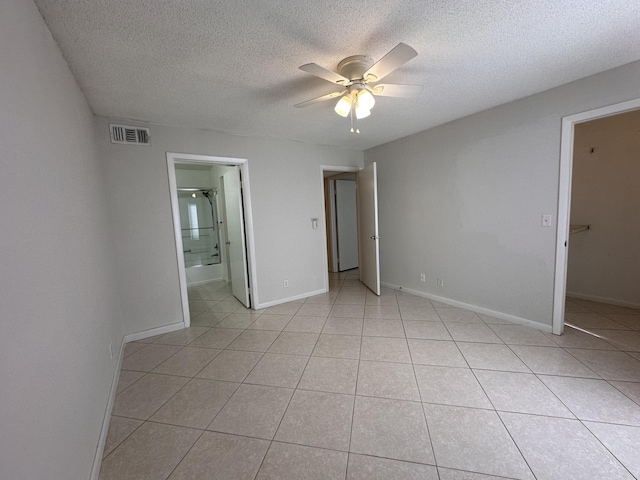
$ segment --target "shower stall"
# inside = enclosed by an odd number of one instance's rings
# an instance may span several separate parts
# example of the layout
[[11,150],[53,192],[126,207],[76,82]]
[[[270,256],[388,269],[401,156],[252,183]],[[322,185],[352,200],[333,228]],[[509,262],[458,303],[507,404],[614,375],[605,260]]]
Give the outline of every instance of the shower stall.
[[213,272],[205,273],[205,270],[196,271],[192,270],[221,264],[219,225],[217,205],[217,192],[213,189],[185,188],[178,188],[178,199],[185,267],[187,271],[187,278],[192,277],[194,283],[198,283],[207,279],[212,275],[216,277],[220,276]]

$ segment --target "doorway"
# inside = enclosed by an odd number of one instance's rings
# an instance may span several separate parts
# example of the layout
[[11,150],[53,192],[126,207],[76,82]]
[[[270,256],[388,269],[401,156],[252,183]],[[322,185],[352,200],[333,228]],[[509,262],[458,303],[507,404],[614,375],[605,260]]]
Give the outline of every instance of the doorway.
[[[254,243],[249,182],[248,161],[244,159],[173,153],[167,153],[167,163],[177,258],[178,273],[185,327],[189,327],[191,323],[187,290],[188,283],[185,265],[183,234],[181,222],[176,168],[185,165],[208,168],[215,188],[220,192],[218,207],[218,224],[220,240],[218,251],[222,258],[222,264],[218,265],[220,272],[220,279],[224,278],[223,271],[226,263],[234,276],[229,278],[234,296],[249,309],[258,304],[256,283]],[[228,172],[232,172],[223,184],[217,184]],[[223,246],[222,239],[226,240]]]
[[328,235],[327,244],[329,251],[329,271],[335,273],[352,270],[358,267],[359,263],[358,240],[358,229],[356,179],[355,174],[346,173],[330,176],[325,179],[325,196],[328,200],[327,205],[328,210],[326,218]]
[[571,227],[570,222],[571,194],[575,135],[575,126],[581,123],[632,111],[640,108],[640,99],[629,101],[562,118],[560,166],[558,214],[556,249],[555,278],[552,328],[553,333],[559,335],[564,332],[564,321],[565,301],[567,285],[568,250]]
[[[355,189],[347,184],[343,185],[347,197],[354,196],[356,204],[356,211],[343,215],[343,222],[350,222],[348,230],[357,232],[357,245],[349,244],[349,259],[346,263],[353,264],[353,255],[357,255],[357,263],[360,281],[377,295],[380,295],[379,237],[378,230],[377,183],[377,167],[375,162],[364,168],[350,167],[321,166],[323,204],[324,208],[326,244],[324,251],[326,268],[324,272],[325,291],[329,291],[329,271],[343,271],[347,269],[344,261],[340,262],[343,268],[339,268],[336,253],[340,251],[336,228],[339,224],[338,213],[335,207],[335,201],[336,185],[331,189],[331,181],[336,181],[355,176]],[[352,223],[355,215],[355,225]]]

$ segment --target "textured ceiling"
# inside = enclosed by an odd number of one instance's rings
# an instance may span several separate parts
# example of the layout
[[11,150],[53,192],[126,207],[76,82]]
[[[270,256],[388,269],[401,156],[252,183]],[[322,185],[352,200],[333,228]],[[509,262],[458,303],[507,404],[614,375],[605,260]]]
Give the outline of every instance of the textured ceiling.
[[[370,148],[485,109],[640,59],[640,1],[632,0],[363,0],[356,2],[325,0],[298,1],[264,0],[35,0],[95,114],[174,126],[187,127],[361,149]],[[417,84],[426,87],[418,99],[379,97],[370,117],[359,122],[360,134],[349,134],[349,121],[333,113],[334,100],[299,109],[292,105],[336,90],[334,85],[299,70],[299,66],[312,61],[333,70],[346,55],[366,54],[377,60],[401,41],[413,47],[420,54],[384,79],[385,83]]]

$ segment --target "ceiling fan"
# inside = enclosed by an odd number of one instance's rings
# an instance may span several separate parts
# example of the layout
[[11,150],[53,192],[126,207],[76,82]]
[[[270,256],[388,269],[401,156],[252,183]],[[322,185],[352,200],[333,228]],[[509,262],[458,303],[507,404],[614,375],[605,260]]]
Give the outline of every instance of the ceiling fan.
[[[384,77],[416,56],[417,52],[411,47],[401,42],[375,64],[371,57],[364,55],[356,55],[345,58],[338,65],[336,72],[327,69],[315,63],[311,63],[300,66],[301,70],[343,87],[338,91],[293,105],[298,108],[306,107],[327,100],[341,97],[334,109],[338,114],[344,117],[351,115],[352,127],[350,132],[354,132],[353,123],[353,116],[359,119],[368,117],[375,102],[374,96],[381,96],[411,98],[419,95],[424,87],[416,85],[382,84],[377,83]],[[357,128],[355,132],[360,133]]]

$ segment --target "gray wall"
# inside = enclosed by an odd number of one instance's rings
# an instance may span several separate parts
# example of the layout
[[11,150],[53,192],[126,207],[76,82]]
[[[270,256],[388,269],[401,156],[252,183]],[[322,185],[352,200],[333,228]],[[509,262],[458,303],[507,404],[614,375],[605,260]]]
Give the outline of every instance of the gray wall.
[[[166,152],[198,154],[248,159],[255,241],[257,280],[255,286],[260,304],[274,302],[323,289],[326,270],[323,254],[326,244],[322,229],[312,230],[310,218],[322,218],[323,198],[321,164],[363,166],[363,152],[291,142],[238,136],[201,130],[173,128],[151,125],[151,147],[110,144],[107,118],[95,118],[95,132],[105,170],[108,194],[108,207],[112,220],[120,290],[127,334],[182,321],[178,274],[168,184]],[[289,279],[289,288],[283,288],[283,279]]]
[[0,403],[0,476],[4,479],[47,479],[60,480],[85,479],[89,477],[117,361],[110,359],[108,345],[111,341],[117,359],[122,338],[120,312],[118,306],[103,183],[93,137],[92,116],[83,96],[33,2],[26,0],[3,0],[0,4],[0,170]]
[[[550,326],[552,318],[561,121],[564,116],[640,97],[640,61],[523,99],[366,151],[365,163],[378,162],[382,281],[391,284]],[[541,214],[553,214],[553,228],[541,228]],[[444,287],[436,286],[436,275],[444,279]],[[421,271],[427,274],[427,283],[418,281]]]
[[632,306],[640,307],[640,110],[583,123],[576,126],[572,181],[571,224],[592,224],[591,230],[571,236],[568,260],[567,291],[569,295]]

